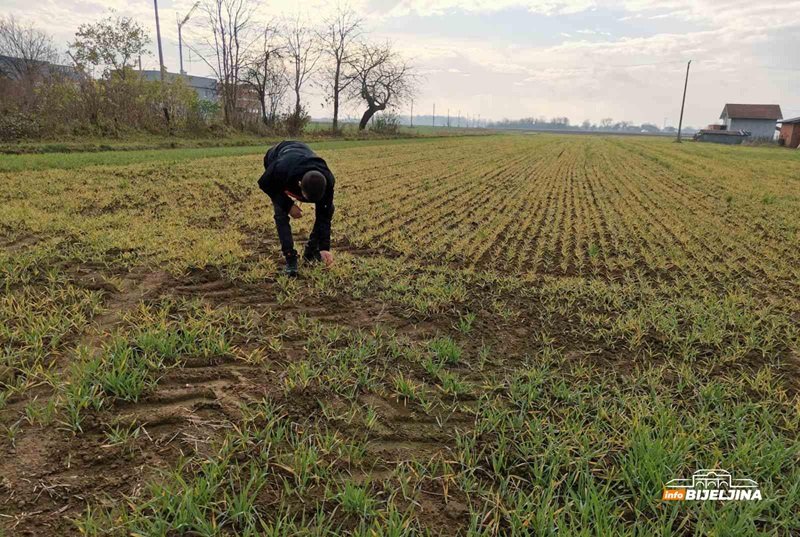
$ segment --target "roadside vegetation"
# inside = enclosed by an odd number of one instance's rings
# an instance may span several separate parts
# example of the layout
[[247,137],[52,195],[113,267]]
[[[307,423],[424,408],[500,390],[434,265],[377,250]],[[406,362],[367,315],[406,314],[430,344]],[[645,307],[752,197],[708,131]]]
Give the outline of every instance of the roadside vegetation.
[[0,17],[0,142],[43,141],[62,143],[65,138],[122,140],[141,135],[216,139],[239,135],[295,138],[301,136],[311,123],[308,92],[312,85],[322,89],[326,103],[333,107],[328,136],[344,135],[343,109],[355,113],[358,137],[370,130],[380,136],[400,136],[399,107],[414,96],[421,78],[412,62],[397,51],[393,43],[371,37],[364,19],[346,5],[338,7],[327,19],[314,20],[299,13],[292,15],[271,10],[258,11],[260,0],[206,0],[196,2],[180,24],[181,28],[197,10],[194,21],[181,42],[199,59],[203,76],[190,76],[185,72],[182,57],[179,69],[167,70],[159,49],[159,64],[155,70],[142,69],[142,57],[148,64],[150,36],[141,22],[110,10],[104,17],[80,24],[66,50],[59,48],[48,33],[9,14]]

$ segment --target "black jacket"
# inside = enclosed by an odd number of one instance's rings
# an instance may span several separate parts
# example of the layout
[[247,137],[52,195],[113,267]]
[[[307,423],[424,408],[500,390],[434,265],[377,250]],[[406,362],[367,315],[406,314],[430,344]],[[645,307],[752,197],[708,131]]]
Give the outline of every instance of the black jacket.
[[268,150],[264,158],[265,171],[258,181],[259,187],[280,207],[288,213],[294,202],[292,198],[301,201],[309,201],[303,198],[299,183],[307,171],[317,170],[327,178],[327,188],[321,200],[315,204],[315,216],[318,226],[319,250],[330,250],[331,219],[333,214],[333,202],[335,179],[324,160],[318,156],[305,144],[295,141],[284,141]]

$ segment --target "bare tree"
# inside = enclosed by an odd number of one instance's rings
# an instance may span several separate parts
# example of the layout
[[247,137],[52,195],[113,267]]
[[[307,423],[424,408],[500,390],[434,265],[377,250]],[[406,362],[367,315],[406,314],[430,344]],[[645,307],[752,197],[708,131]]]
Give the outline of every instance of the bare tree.
[[206,25],[211,34],[204,37],[208,52],[198,54],[214,73],[219,82],[218,90],[222,98],[225,124],[237,125],[239,121],[238,107],[241,87],[241,80],[247,65],[250,50],[253,45],[252,35],[254,30],[253,15],[257,5],[257,0],[206,0],[202,8],[206,16]]
[[280,109],[283,107],[286,94],[289,88],[288,76],[285,65],[281,62],[273,63],[273,67],[268,74],[268,81],[267,85],[269,89],[266,95],[267,121],[268,127],[275,127]]
[[248,84],[258,96],[261,109],[262,121],[267,128],[274,126],[280,104],[287,89],[287,83],[285,67],[282,59],[285,52],[283,43],[279,39],[276,27],[272,23],[265,25],[259,40],[259,47],[252,59],[248,64],[243,77],[244,82]]
[[0,17],[0,55],[5,56],[0,64],[0,69],[10,78],[26,82],[31,84],[48,69],[48,65],[57,62],[59,56],[51,37],[45,32],[36,28],[32,25],[26,25],[15,19],[12,15]]
[[301,92],[304,85],[315,72],[320,56],[316,35],[312,28],[304,24],[303,19],[299,14],[285,21],[284,30],[288,58],[290,65],[291,86],[295,94],[295,104],[291,131],[299,129],[302,123],[303,111],[301,99]]
[[348,66],[357,47],[357,40],[363,33],[363,25],[364,19],[356,14],[349,6],[339,6],[336,13],[325,20],[322,27],[316,32],[322,54],[328,57],[329,61],[324,67],[322,85],[328,94],[327,98],[333,105],[333,131],[337,131],[341,96],[354,79],[344,76],[343,70]]
[[418,77],[410,63],[395,52],[391,44],[375,45],[367,43],[362,43],[358,52],[349,63],[350,72],[346,76],[349,86],[349,93],[352,98],[362,100],[366,103],[367,109],[363,114],[359,124],[359,129],[363,130],[375,113],[400,104],[404,100],[413,96]]

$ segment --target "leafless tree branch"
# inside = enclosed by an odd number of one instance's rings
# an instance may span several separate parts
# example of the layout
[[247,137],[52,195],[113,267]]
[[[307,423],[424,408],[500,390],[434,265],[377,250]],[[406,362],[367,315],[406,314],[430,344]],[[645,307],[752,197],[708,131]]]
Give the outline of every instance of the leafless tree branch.
[[6,70],[8,76],[19,80],[32,82],[44,73],[49,64],[58,63],[59,55],[50,36],[45,32],[36,28],[32,25],[26,25],[15,19],[13,15],[0,17],[0,55],[6,57],[0,66],[0,70]]
[[342,94],[352,82],[353,78],[345,76],[345,71],[357,49],[357,41],[364,33],[364,18],[359,16],[353,9],[346,5],[338,5],[335,13],[323,21],[321,28],[317,29],[317,37],[322,55],[327,60],[322,69],[322,76],[321,85],[328,93],[327,100],[333,104],[333,130],[337,132],[340,105]]
[[301,98],[302,88],[315,72],[321,56],[315,31],[304,23],[304,18],[298,14],[284,20],[284,30],[285,46],[290,67],[291,86],[295,94],[294,121],[299,122],[303,113]]
[[348,63],[349,71],[345,77],[350,98],[365,101],[367,108],[360,121],[359,129],[363,130],[374,114],[400,104],[405,100],[413,96],[419,80],[419,76],[410,62],[400,56],[389,42],[377,45],[362,41],[357,52]]

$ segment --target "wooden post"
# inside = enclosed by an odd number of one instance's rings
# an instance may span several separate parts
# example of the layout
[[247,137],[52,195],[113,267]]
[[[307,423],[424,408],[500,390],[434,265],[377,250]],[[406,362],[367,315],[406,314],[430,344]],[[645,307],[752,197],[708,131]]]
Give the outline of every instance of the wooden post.
[[684,111],[686,94],[687,92],[689,71],[691,63],[691,60],[688,61],[687,67],[684,90],[683,95],[678,131],[677,136],[677,143],[681,143],[682,127],[682,122]]

